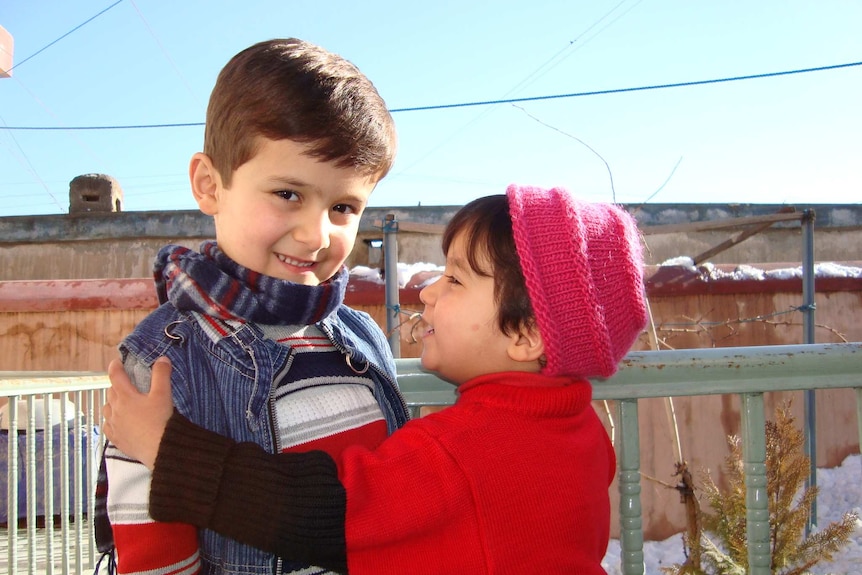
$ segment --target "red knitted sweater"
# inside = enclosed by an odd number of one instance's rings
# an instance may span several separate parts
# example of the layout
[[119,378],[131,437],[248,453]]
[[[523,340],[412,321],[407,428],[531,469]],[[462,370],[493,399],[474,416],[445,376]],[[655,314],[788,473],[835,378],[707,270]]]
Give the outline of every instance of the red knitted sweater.
[[[556,573],[605,574],[601,564],[608,543],[610,514],[608,490],[615,468],[615,456],[608,437],[592,406],[589,382],[524,373],[503,373],[479,377],[460,386],[457,404],[440,412],[408,423],[375,449],[349,448],[337,463],[337,477],[346,495],[346,510],[336,521],[331,519],[344,498],[326,497],[325,481],[335,479],[336,467],[322,465],[309,454],[268,455],[253,445],[237,444],[191,425],[176,415],[170,422],[159,450],[151,491],[150,512],[156,519],[191,522],[290,557],[304,554],[311,563],[344,569],[344,560],[351,574]],[[334,549],[327,543],[339,528],[346,537],[346,549]]]

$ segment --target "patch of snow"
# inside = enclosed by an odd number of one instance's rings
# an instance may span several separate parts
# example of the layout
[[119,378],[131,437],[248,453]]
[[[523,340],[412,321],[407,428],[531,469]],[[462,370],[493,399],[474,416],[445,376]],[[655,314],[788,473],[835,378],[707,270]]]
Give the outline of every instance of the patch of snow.
[[[435,264],[421,262],[412,264],[407,264],[398,262],[398,281],[399,287],[405,287],[416,274],[429,271],[433,272],[438,271],[442,273],[443,267]],[[423,287],[429,283],[431,283],[436,279],[436,275],[431,281],[426,280],[423,284],[416,287]]]
[[[683,267],[693,272],[699,272],[710,280],[728,279],[737,280],[792,279],[802,277],[802,266],[764,271],[751,265],[743,264],[739,265],[731,272],[722,271],[715,264],[708,262],[695,266],[692,258],[685,256],[680,256],[663,261],[659,266],[670,266]],[[822,278],[862,278],[862,268],[844,265],[833,262],[816,263],[814,267],[815,277]]]
[[[698,273],[710,280],[760,281],[767,279],[793,279],[802,277],[802,266],[771,270],[763,270],[752,265],[742,264],[729,272],[721,269],[709,261],[695,267],[692,257],[680,256],[666,260],[658,265],[672,267],[683,267],[694,273]],[[418,274],[425,272],[438,272],[430,275],[415,287],[421,288],[435,281],[444,268],[440,265],[423,262],[410,264],[398,262],[398,283],[400,288],[404,288]],[[862,268],[844,265],[833,262],[815,263],[815,276],[819,278],[862,278]],[[356,266],[350,270],[351,277],[375,283],[385,284],[380,269],[364,266]]]
[[[862,517],[862,455],[849,455],[838,468],[826,469],[818,469],[816,478],[819,491],[817,501],[818,525],[822,527],[840,520],[845,513],[854,511]],[[859,573],[862,562],[862,521],[857,521],[856,528],[848,543],[834,558],[832,562],[816,564],[809,572],[813,575],[846,574]],[[644,541],[644,574],[660,574],[660,569],[675,563],[682,563],[685,559],[682,546],[681,535],[677,534],[663,541]],[[610,543],[602,565],[609,575],[621,575],[620,558],[621,554],[620,541],[615,539]]]
[[[399,262],[397,265],[397,275],[399,288],[404,288],[415,275],[424,272],[437,272],[442,273],[443,267],[436,264],[422,262],[410,264]],[[359,265],[349,270],[350,277],[384,285],[385,280],[379,268],[374,268]],[[432,274],[430,278],[421,283],[417,287],[421,288],[435,280],[437,276]]]
[[376,283],[384,283],[378,268],[373,268],[359,265],[349,270],[350,276],[352,278],[363,280]]
[[691,257],[685,256],[679,256],[677,257],[666,260],[659,265],[662,266],[675,266],[684,267],[692,269],[695,269],[694,261]]

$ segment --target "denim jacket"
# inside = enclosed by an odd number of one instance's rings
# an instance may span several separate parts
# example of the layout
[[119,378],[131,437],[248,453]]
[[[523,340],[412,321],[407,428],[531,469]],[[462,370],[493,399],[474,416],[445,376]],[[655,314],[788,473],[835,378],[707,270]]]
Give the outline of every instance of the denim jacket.
[[[120,346],[123,359],[150,367],[159,356],[166,356],[172,361],[172,391],[175,408],[194,423],[238,441],[252,441],[272,453],[278,452],[271,399],[277,383],[290,368],[294,352],[290,347],[264,338],[261,330],[255,324],[207,319],[195,312],[180,312],[170,304],[163,304],[139,324]],[[407,407],[396,383],[394,362],[385,337],[369,315],[342,305],[317,325],[344,355],[346,363],[357,372],[367,371],[374,383],[374,394],[383,413],[390,433],[403,425],[409,417]],[[227,539],[210,530],[200,530],[199,542],[205,573],[209,569],[220,573],[259,574],[279,573],[282,561],[273,555]]]

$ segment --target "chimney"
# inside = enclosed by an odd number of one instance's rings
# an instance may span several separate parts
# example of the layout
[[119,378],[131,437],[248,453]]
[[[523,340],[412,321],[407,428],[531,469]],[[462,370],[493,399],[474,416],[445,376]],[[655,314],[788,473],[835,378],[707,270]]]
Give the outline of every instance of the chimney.
[[110,176],[102,174],[87,174],[75,177],[70,183],[70,202],[69,213],[102,212],[122,212],[123,193],[118,181]]

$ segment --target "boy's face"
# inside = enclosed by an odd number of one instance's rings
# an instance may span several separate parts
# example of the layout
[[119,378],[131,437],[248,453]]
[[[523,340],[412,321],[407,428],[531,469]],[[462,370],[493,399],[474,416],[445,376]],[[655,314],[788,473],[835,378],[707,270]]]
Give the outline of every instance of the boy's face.
[[304,154],[309,146],[289,140],[272,140],[260,137],[257,153],[234,172],[230,188],[223,187],[221,178],[204,153],[193,156],[190,172],[195,196],[202,211],[214,217],[218,246],[234,261],[258,273],[306,285],[316,285],[331,278],[341,267],[353,248],[361,215],[376,184],[376,177],[357,174],[353,169],[336,167],[333,162],[323,162]]
[[427,326],[423,336],[423,349],[421,360],[423,368],[433,371],[448,381],[459,384],[479,375],[521,368],[507,354],[513,338],[505,334],[499,328],[493,290],[494,278],[479,275],[471,268],[466,258],[463,233],[455,237],[448,250],[443,276],[434,283],[421,291],[420,298],[425,305],[422,317]]

